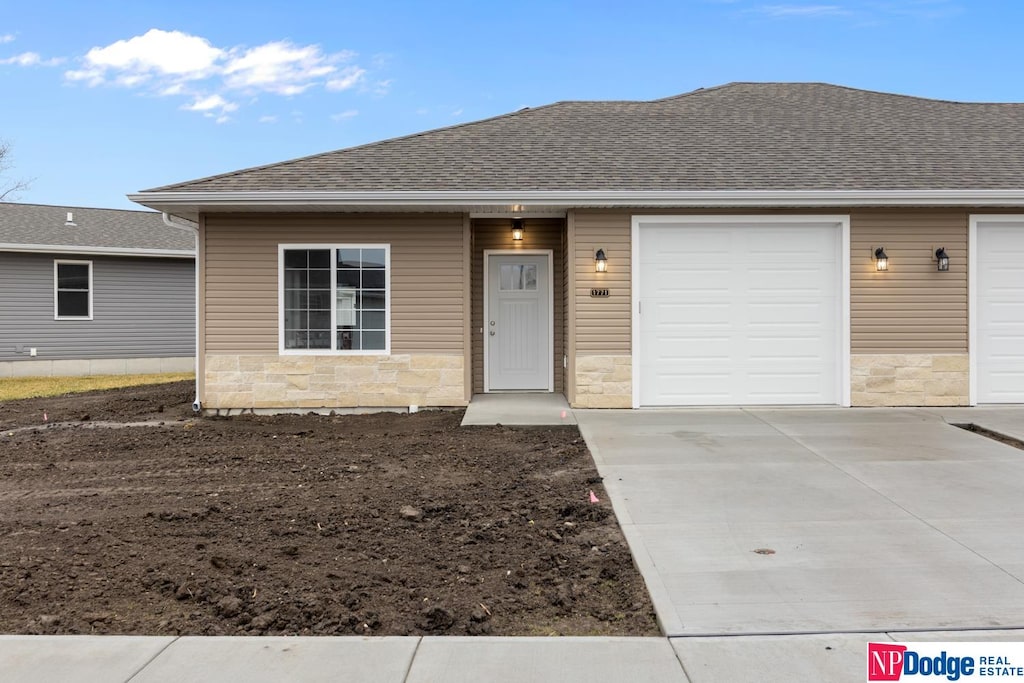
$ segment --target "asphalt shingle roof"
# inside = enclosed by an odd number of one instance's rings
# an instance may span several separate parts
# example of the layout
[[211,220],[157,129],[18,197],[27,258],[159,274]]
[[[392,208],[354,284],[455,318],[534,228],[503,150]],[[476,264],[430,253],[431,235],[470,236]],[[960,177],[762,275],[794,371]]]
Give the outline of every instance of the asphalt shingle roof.
[[656,190],[780,190],[1017,189],[1024,187],[1024,104],[958,103],[867,91],[820,83],[735,83],[653,101],[563,102],[475,122],[149,190],[158,191],[255,191]]
[[[148,211],[118,210],[0,202],[0,244],[89,247],[93,248],[194,250],[194,237],[192,231],[168,228],[163,222],[161,214]],[[73,214],[74,226],[65,225],[68,212]]]

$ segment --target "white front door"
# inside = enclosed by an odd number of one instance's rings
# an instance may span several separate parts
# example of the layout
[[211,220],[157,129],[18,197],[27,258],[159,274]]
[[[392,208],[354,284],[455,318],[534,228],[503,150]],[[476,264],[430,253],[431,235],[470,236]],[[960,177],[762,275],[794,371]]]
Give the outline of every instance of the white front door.
[[551,253],[519,253],[511,254],[485,253],[486,274],[486,304],[484,313],[485,387],[486,391],[519,390],[552,391],[552,346]]

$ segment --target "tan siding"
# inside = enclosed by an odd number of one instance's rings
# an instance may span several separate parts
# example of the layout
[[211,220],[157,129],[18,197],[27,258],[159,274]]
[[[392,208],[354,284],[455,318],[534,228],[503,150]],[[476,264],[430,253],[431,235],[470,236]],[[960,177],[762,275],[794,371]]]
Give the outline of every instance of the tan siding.
[[[968,339],[967,286],[967,242],[968,212],[964,210],[876,210],[856,210],[851,213],[851,350],[853,354],[914,354],[966,352]],[[883,247],[890,259],[889,272],[878,273],[871,257],[872,247]],[[932,255],[936,247],[945,247],[950,257],[950,271],[938,273]]]
[[564,392],[564,374],[561,370],[564,345],[564,298],[562,292],[563,274],[562,237],[564,221],[560,219],[527,219],[522,242],[513,243],[511,239],[511,219],[478,219],[473,221],[472,310],[472,331],[473,347],[472,360],[474,392],[483,393],[483,342],[481,330],[484,326],[483,315],[483,250],[510,249],[552,249],[553,281],[554,350],[555,392]]
[[386,243],[391,245],[392,353],[462,353],[464,348],[463,219],[461,215],[301,214],[255,214],[205,215],[204,306],[204,340],[207,353],[276,353],[278,348],[278,245],[282,243]]
[[[631,213],[622,213],[576,211],[574,218],[575,307],[576,329],[575,353],[579,355],[609,355],[630,353],[631,325]],[[603,248],[608,259],[607,273],[595,273],[594,253],[597,248]],[[611,290],[609,298],[591,298],[589,291],[594,288]]]

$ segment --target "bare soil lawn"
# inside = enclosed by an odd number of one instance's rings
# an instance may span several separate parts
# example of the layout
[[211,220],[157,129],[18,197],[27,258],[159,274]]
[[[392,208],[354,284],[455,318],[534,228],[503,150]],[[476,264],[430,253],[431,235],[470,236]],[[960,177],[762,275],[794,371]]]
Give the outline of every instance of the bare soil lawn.
[[[0,403],[0,633],[408,635],[658,635],[653,609],[587,450],[575,427],[459,427],[461,412],[432,411],[415,414],[191,418],[191,383],[177,383]],[[110,426],[140,421],[148,426]],[[591,489],[601,502],[588,502]]]

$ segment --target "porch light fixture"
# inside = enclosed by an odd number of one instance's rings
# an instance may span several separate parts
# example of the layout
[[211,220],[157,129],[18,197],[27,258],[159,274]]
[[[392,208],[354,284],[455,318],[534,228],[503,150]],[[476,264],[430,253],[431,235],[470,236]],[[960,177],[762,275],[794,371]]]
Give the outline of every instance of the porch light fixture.
[[876,271],[883,272],[888,270],[888,257],[883,247],[875,248],[873,255],[876,262]]
[[949,270],[949,257],[943,246],[935,250],[935,258],[937,262],[937,270],[940,272],[945,272]]
[[607,258],[603,249],[597,249],[595,256],[595,271],[598,272],[602,272],[602,273],[607,271]]
[[522,241],[524,236],[524,221],[521,219],[515,219],[512,223],[512,241]]

